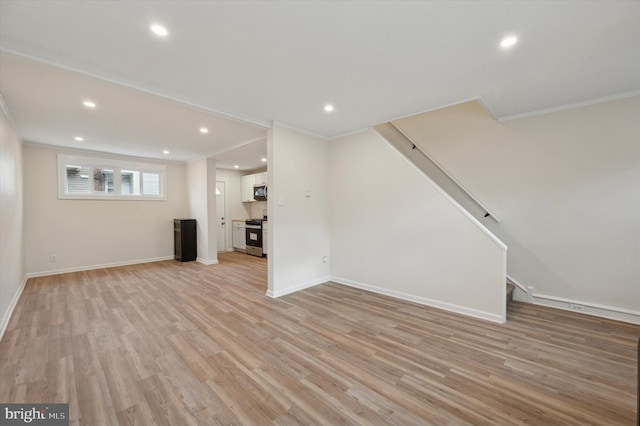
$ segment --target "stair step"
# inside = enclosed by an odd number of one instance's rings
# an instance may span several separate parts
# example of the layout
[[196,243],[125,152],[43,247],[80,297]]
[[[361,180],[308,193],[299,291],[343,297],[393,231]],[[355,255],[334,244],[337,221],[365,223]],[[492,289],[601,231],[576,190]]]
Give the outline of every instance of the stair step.
[[507,283],[507,304],[511,303],[513,300],[513,294],[515,287],[516,286],[510,283]]

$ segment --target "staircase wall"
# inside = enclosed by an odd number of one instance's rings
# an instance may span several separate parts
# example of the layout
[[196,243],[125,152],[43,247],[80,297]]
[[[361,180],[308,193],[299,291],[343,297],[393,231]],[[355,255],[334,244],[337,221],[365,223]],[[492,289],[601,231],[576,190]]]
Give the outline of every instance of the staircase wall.
[[477,100],[399,120],[393,123],[502,220],[499,224],[488,219],[482,222],[509,246],[508,275],[522,284],[531,287],[534,301],[567,308],[572,304],[623,319],[640,320],[640,96],[501,122],[496,121]]
[[497,322],[504,322],[506,314],[506,247],[437,187],[393,147],[372,130],[330,141],[330,213],[331,269],[332,281]]

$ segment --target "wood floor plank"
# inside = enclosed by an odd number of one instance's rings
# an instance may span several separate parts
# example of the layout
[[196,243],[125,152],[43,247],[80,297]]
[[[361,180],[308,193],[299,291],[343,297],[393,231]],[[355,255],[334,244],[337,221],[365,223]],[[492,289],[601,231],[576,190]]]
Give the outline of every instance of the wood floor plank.
[[633,425],[636,421],[636,347],[640,326],[515,302],[508,307],[508,323],[500,325],[328,282],[275,300],[266,296],[267,260],[238,253],[222,253],[218,265],[167,261],[29,279],[0,344],[0,402],[70,402],[71,425],[294,425],[303,424],[332,425],[430,424],[475,425]]

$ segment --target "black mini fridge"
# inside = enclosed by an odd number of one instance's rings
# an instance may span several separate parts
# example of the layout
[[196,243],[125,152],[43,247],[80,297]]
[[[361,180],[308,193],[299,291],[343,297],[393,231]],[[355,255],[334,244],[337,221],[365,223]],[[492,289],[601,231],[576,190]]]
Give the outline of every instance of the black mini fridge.
[[174,219],[174,245],[175,259],[183,262],[196,260],[197,254],[196,223],[196,219]]

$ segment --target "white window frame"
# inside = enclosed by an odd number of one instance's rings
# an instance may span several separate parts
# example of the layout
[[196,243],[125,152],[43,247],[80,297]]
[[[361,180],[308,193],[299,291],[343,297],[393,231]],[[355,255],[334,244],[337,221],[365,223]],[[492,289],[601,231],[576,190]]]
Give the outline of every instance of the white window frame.
[[[153,200],[166,201],[167,197],[166,184],[166,166],[161,164],[146,163],[129,161],[109,158],[92,157],[63,154],[57,154],[58,168],[58,199],[73,199],[78,200],[82,199],[97,200]],[[159,195],[149,195],[143,194],[144,189],[141,182],[140,194],[133,195],[121,194],[121,170],[127,170],[138,171],[142,181],[142,173],[152,173],[160,175],[160,182]],[[77,165],[90,167],[90,172],[89,174],[91,193],[67,193],[67,176],[66,167],[69,165]],[[94,192],[93,175],[95,169],[109,169],[114,171],[114,190],[112,193],[102,192]]]

